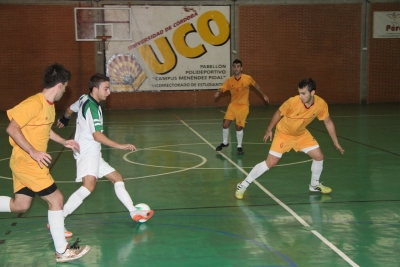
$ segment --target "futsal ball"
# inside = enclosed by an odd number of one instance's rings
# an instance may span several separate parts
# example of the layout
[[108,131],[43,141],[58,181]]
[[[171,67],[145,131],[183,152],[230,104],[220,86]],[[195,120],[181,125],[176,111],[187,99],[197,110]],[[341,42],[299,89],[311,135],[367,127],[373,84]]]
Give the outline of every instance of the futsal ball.
[[[138,210],[150,210],[150,208],[147,204],[143,203],[138,203],[140,204],[136,204],[135,207]],[[147,221],[146,219],[142,219],[138,221],[142,223]]]

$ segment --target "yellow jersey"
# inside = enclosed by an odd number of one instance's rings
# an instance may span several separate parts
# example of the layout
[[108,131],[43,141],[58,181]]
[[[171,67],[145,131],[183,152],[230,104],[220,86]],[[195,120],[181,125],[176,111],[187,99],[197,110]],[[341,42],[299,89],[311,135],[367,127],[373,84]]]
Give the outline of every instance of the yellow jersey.
[[231,103],[234,104],[242,104],[250,106],[249,105],[249,99],[250,85],[255,86],[256,82],[254,80],[251,76],[245,74],[241,74],[241,77],[237,81],[234,75],[227,79],[224,83],[220,88],[223,92],[225,92],[229,90],[231,94]]
[[295,136],[303,135],[306,131],[306,126],[312,122],[316,117],[320,120],[324,120],[329,116],[327,103],[321,98],[314,94],[314,103],[308,108],[304,105],[299,96],[291,97],[281,105],[279,109],[281,113],[282,119],[276,124],[276,131],[285,134]]
[[[51,127],[55,120],[55,109],[54,104],[47,102],[42,92],[28,98],[13,108],[6,111],[10,122],[13,118],[21,128],[21,130],[26,140],[38,151],[46,152],[50,135]],[[12,159],[32,164],[33,163],[37,164],[30,156],[30,155],[20,148],[10,136],[9,138],[10,144],[13,146]]]

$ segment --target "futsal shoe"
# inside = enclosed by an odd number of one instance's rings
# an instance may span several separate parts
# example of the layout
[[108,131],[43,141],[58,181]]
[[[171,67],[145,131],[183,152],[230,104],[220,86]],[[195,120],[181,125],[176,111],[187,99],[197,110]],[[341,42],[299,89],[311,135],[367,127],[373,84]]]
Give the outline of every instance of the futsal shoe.
[[229,145],[229,143],[226,144],[226,145],[223,143],[220,144],[220,145],[216,147],[216,151],[220,151],[224,148],[222,147],[228,147]]
[[[67,230],[65,226],[64,225],[64,230],[65,238],[69,238],[73,236],[73,233]],[[47,224],[47,228],[50,229],[50,226],[51,225]]]
[[237,149],[238,153],[238,155],[243,155],[244,153],[243,148],[242,147],[238,147]]
[[322,183],[319,184],[315,186],[313,186],[309,185],[309,190],[312,192],[319,192],[323,194],[328,194],[332,192],[332,189],[330,187],[324,186],[323,186]]
[[90,248],[90,247],[86,245],[81,247],[77,244],[80,242],[78,238],[72,246],[67,245],[67,247],[64,253],[61,254],[56,252],[55,255],[56,261],[59,262],[66,262],[78,259],[82,257],[89,252]]
[[243,195],[246,189],[244,188],[243,187],[240,182],[239,184],[238,182],[236,191],[235,193],[235,197],[240,200],[244,199],[243,198]]
[[154,215],[154,211],[152,210],[137,210],[133,213],[135,213],[132,217],[133,220],[137,222],[143,222],[147,221]]

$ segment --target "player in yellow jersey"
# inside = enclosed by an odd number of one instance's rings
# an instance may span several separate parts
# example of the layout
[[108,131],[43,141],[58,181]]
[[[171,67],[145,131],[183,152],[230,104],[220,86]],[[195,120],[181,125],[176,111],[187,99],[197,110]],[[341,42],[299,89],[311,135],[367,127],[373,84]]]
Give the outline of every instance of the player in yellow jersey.
[[312,192],[320,192],[324,194],[330,193],[332,189],[321,184],[319,179],[323,169],[323,164],[324,156],[317,142],[305,127],[309,124],[316,118],[323,121],[336,149],[343,155],[344,151],[338,141],[334,124],[328,113],[328,105],[323,99],[315,95],[316,85],[312,78],[300,80],[298,87],[299,96],[292,97],[282,104],[273,116],[263,139],[265,143],[268,139],[272,141],[272,129],[276,126],[275,135],[268,155],[266,160],[259,163],[251,170],[246,179],[238,184],[235,194],[237,199],[242,199],[245,191],[252,182],[264,173],[276,165],[284,153],[288,152],[293,148],[296,152],[301,151],[309,155],[313,160],[311,167],[311,181],[308,188]]
[[0,212],[11,212],[24,213],[29,209],[36,194],[48,203],[48,221],[51,226],[51,234],[56,252],[56,262],[63,262],[78,259],[87,253],[91,247],[87,246],[79,247],[77,240],[74,245],[69,246],[64,236],[63,197],[49,171],[48,166],[53,158],[46,152],[49,139],[75,151],[79,152],[79,144],[74,140],[66,140],[52,131],[51,127],[55,120],[55,111],[54,102],[60,100],[65,91],[71,76],[70,72],[61,65],[56,63],[47,67],[44,74],[42,92],[28,98],[7,112],[10,122],[6,130],[9,135],[9,141],[13,148],[10,160],[10,167],[12,171],[14,190],[14,198],[0,195]]
[[223,120],[223,141],[220,145],[216,147],[216,151],[221,151],[223,147],[229,146],[228,140],[229,132],[229,127],[232,121],[236,118],[236,125],[237,147],[238,154],[245,154],[242,147],[243,133],[243,129],[245,126],[245,122],[249,112],[249,100],[250,86],[253,86],[263,97],[268,104],[269,98],[263,92],[258,84],[253,79],[251,76],[242,73],[242,62],[237,59],[233,61],[233,71],[234,75],[227,79],[221,87],[217,91],[214,96],[217,97],[223,92],[230,91],[231,97],[231,102],[229,105]]

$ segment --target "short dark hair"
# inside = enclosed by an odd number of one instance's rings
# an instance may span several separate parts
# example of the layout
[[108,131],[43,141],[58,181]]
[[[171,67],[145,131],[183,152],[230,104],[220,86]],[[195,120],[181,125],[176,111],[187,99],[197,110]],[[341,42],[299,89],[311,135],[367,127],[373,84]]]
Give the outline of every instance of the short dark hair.
[[99,88],[100,84],[107,81],[110,81],[109,77],[106,76],[106,75],[99,73],[97,73],[91,77],[89,83],[89,88],[91,93],[94,87],[95,87]]
[[312,90],[316,90],[316,84],[311,78],[308,78],[301,80],[298,85],[298,88],[302,89],[307,88],[309,92],[314,91]]
[[47,89],[51,88],[55,86],[59,83],[65,84],[66,83],[71,79],[71,72],[64,68],[64,66],[57,63],[54,63],[54,64],[47,67],[44,73],[43,80],[43,88]]
[[242,67],[242,63],[239,59],[235,59],[232,64],[232,65],[235,64],[240,64],[241,68]]

